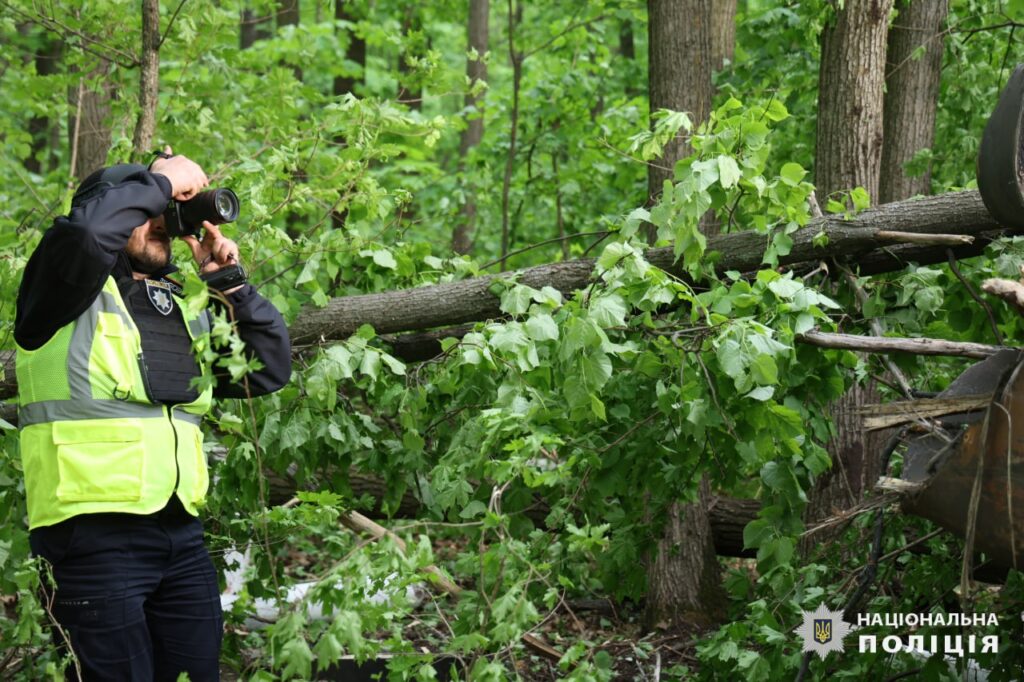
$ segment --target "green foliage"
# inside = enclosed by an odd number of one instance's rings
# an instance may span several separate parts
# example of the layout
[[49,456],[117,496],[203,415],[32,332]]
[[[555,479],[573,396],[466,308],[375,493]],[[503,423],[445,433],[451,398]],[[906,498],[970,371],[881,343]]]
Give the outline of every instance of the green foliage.
[[[361,663],[387,651],[392,679],[435,679],[443,667],[472,680],[526,677],[523,639],[572,597],[600,595],[638,602],[647,590],[643,566],[673,504],[695,500],[702,476],[723,495],[758,498],[763,509],[742,535],[757,560],[728,566],[729,624],[700,638],[694,667],[673,666],[665,676],[763,680],[795,676],[802,656],[792,631],[806,608],[841,605],[850,591],[850,570],[866,562],[869,518],[858,518],[838,541],[802,554],[800,544],[807,495],[830,468],[828,403],[876,369],[850,353],[799,346],[794,337],[815,328],[861,331],[850,291],[824,280],[778,271],[796,230],[810,222],[819,31],[832,16],[831,3],[742,2],[735,59],[715,77],[719,92],[709,121],[694,122],[687,112],[647,112],[645,13],[637,3],[600,0],[578,4],[526,2],[512,38],[525,58],[510,184],[511,250],[540,244],[509,259],[512,268],[584,255],[596,258],[595,276],[585,288],[567,294],[504,277],[491,282],[504,316],[441,342],[442,353],[429,363],[406,364],[369,325],[337,344],[297,352],[294,380],[277,394],[252,401],[221,401],[205,424],[215,483],[205,513],[218,566],[226,550],[250,548],[252,568],[230,614],[224,659],[251,679],[306,679],[348,654]],[[500,253],[501,194],[511,136],[512,95],[506,10],[493,4],[487,84],[466,82],[464,43],[465,3],[352,2],[354,21],[335,22],[325,4],[303,3],[302,19],[241,51],[238,46],[239,3],[201,0],[170,21],[174,7],[163,5],[158,139],[197,160],[243,200],[243,219],[224,230],[240,243],[255,284],[290,320],[337,297],[418,287],[490,273]],[[111,102],[112,161],[128,158],[137,110],[137,70],[116,66],[104,77],[88,76],[96,58],[71,38],[56,73],[43,75],[32,58],[54,38],[38,23],[38,3],[10,2],[0,12],[0,35],[9,49],[0,78],[9,105],[0,112],[0,308],[0,349],[11,349],[15,297],[27,255],[70,197],[70,145],[51,143],[30,121],[46,119],[57,139],[67,139],[68,89],[110,83],[123,94]],[[970,185],[980,129],[1016,48],[999,30],[970,31],[1000,22],[984,2],[953,1],[935,149],[920,152],[911,167],[931,165],[935,190]],[[0,421],[0,593],[11,606],[0,620],[0,642],[18,654],[22,679],[59,678],[63,666],[36,593],[41,573],[29,554],[17,437]],[[902,272],[860,281],[870,296],[862,316],[883,318],[894,333],[995,343],[994,325],[1012,343],[1024,333],[1021,318],[998,302],[991,324],[948,266],[909,266]],[[900,586],[875,596],[870,611],[910,611],[942,594],[941,609],[954,609],[959,547],[943,536],[924,542],[925,555],[895,557],[880,579]],[[83,12],[59,9],[60,29],[100,37],[103,51],[118,58],[138,51],[138,4],[106,0]],[[766,253],[757,273],[716,273],[701,220],[710,211],[723,232],[749,230],[763,236]],[[949,677],[938,661],[920,662],[879,652],[812,663],[811,673],[870,680],[923,667],[927,680]],[[608,680],[623,674],[596,635],[575,633],[557,643],[557,674],[569,679]],[[388,521],[396,536],[365,543],[337,523],[348,510],[394,515],[410,495],[422,505],[417,522]],[[968,282],[1017,274],[1024,257],[1020,238],[998,242],[959,269]],[[648,204],[645,165],[676,135],[688,136],[694,154],[679,162],[658,201]],[[239,378],[253,368],[225,317],[196,348]],[[266,629],[245,627],[255,599],[279,599],[300,580],[316,585]],[[941,389],[964,368],[962,361],[897,358],[928,389]],[[649,224],[690,276],[684,281],[649,263],[641,235]],[[889,516],[883,548],[888,553],[931,530],[924,522]],[[472,256],[454,255],[447,246],[470,201],[477,209]],[[298,484],[300,505],[271,507],[267,469]],[[1018,622],[1017,639],[981,664],[1012,680],[1020,654]],[[826,205],[846,217],[869,206],[867,192],[855,188]],[[475,115],[485,122],[481,144],[460,155],[460,133]],[[441,599],[430,566],[438,566],[464,588],[458,599]],[[1024,588],[1016,572],[992,608],[1010,612]],[[185,267],[190,306],[209,303],[190,266]],[[353,94],[333,95],[335,77],[363,75]],[[612,46],[629,27],[638,57],[630,60]],[[365,69],[351,58],[352,31],[367,42]],[[372,474],[384,485],[380,497],[364,494],[358,474]],[[274,2],[244,3],[257,17],[272,14]],[[469,90],[483,97],[473,112],[462,107]],[[433,593],[418,607],[406,591]],[[314,603],[332,615],[325,621],[310,616]],[[422,88],[422,102],[399,101]]]

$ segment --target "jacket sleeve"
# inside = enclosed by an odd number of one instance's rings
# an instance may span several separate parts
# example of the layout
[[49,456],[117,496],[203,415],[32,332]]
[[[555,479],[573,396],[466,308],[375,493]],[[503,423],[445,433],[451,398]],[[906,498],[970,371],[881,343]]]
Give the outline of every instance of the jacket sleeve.
[[98,294],[135,228],[163,212],[171,196],[171,183],[162,175],[142,171],[74,208],[68,216],[58,217],[44,235],[27,263],[18,293],[14,336],[19,345],[29,350],[38,348],[51,338],[56,331],[76,318],[89,307]]
[[226,296],[232,307],[239,336],[245,344],[245,351],[248,356],[258,358],[264,367],[249,374],[241,381],[234,382],[228,373],[215,368],[215,379],[214,396],[218,398],[243,398],[261,396],[278,390],[287,384],[291,376],[291,347],[288,331],[280,312],[250,284],[246,284],[238,291]]

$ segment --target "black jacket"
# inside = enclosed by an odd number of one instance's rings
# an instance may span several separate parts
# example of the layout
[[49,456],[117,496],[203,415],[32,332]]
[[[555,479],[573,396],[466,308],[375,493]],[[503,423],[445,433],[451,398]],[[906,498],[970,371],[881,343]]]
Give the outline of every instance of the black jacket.
[[[61,328],[74,320],[92,304],[109,275],[131,275],[126,259],[120,256],[134,229],[163,212],[171,196],[170,182],[163,175],[142,171],[74,208],[67,217],[58,217],[44,235],[25,268],[18,295],[14,335],[18,345],[29,350],[39,348]],[[259,359],[265,368],[248,375],[249,391],[222,372],[217,372],[216,397],[231,398],[263,395],[277,390],[289,382],[291,370],[290,343],[286,326],[279,312],[249,284],[227,297],[233,307],[239,335],[245,343],[247,352]],[[172,273],[176,268],[170,267],[162,275]]]

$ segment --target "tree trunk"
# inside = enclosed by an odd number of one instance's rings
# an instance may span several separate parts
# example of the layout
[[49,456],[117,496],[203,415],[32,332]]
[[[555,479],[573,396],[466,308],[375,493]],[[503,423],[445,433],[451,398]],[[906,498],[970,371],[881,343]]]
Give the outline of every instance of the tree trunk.
[[[879,201],[883,203],[931,193],[931,163],[927,164],[923,173],[915,177],[908,176],[903,166],[918,152],[933,145],[935,119],[938,100],[943,49],[943,24],[948,13],[948,0],[914,0],[897,4],[899,12],[890,30],[888,39],[886,89],[884,100],[884,134]],[[915,52],[923,47],[924,53],[915,57]]]
[[133,152],[138,159],[151,151],[153,136],[155,131],[159,89],[159,62],[160,16],[159,0],[143,0],[142,9],[142,54],[141,58],[139,102],[140,110],[133,137]]
[[263,16],[258,16],[252,9],[243,9],[240,25],[240,48],[244,50],[250,47],[259,40],[264,40],[270,37],[269,24],[269,17]]
[[665,527],[647,561],[646,570],[648,583],[643,620],[645,628],[652,630],[659,627],[672,628],[685,624],[706,628],[723,617],[726,600],[722,587],[708,511],[712,499],[706,476],[700,483],[697,502],[686,504],[674,502],[664,511]]
[[[336,97],[355,92],[355,86],[362,83],[365,75],[366,53],[366,43],[364,38],[351,29],[343,28],[339,26],[336,31],[347,34],[345,42],[347,46],[345,60],[353,63],[358,66],[358,73],[346,73],[346,75],[334,77],[333,93]],[[354,0],[335,0],[335,20],[354,23],[360,20],[353,10]]]
[[502,220],[499,267],[504,273],[510,246],[510,192],[512,176],[514,171],[518,126],[520,89],[523,71],[524,53],[515,49],[515,28],[522,23],[523,3],[508,0],[508,49],[512,70],[512,104],[510,114],[509,141],[502,187]]
[[[47,116],[34,116],[29,120],[28,131],[32,138],[31,148],[33,153],[24,162],[26,169],[33,173],[41,173],[53,169],[56,164],[56,146],[52,134],[57,133],[58,137],[57,144],[59,144],[59,126]],[[43,46],[34,56],[36,74],[42,76],[56,75],[63,53],[63,43],[47,35]]]
[[[873,201],[877,202],[883,138],[883,98],[888,20],[893,0],[847,0],[841,9],[834,5],[836,17],[823,31],[820,68],[815,169],[817,187],[822,197],[860,186],[866,189]],[[829,408],[836,432],[828,447],[833,467],[821,477],[809,494],[804,514],[805,523],[810,525],[840,509],[848,508],[860,499],[866,489],[862,478],[877,470],[876,437],[866,438],[857,409],[867,399],[877,402],[877,384],[870,380],[866,386],[853,386]],[[804,541],[799,549],[805,553],[812,548],[812,543]]]
[[[832,467],[818,479],[810,492],[804,514],[805,524],[809,526],[840,511],[850,509],[871,489],[880,474],[879,457],[882,447],[888,438],[888,432],[865,433],[860,408],[864,405],[878,403],[881,399],[876,382],[870,381],[864,385],[854,385],[842,396],[831,404],[829,409],[836,433],[827,446],[832,462]],[[804,538],[800,544],[800,552],[804,556],[832,535],[842,531],[842,526]]]
[[397,65],[399,88],[396,99],[405,103],[413,110],[420,111],[422,106],[423,89],[415,69],[410,63],[410,58],[421,56],[425,46],[420,43],[424,41],[422,20],[414,5],[410,4],[406,8],[402,23],[403,46],[399,52]]
[[821,198],[859,186],[867,190],[873,201],[877,201],[883,137],[883,96],[888,18],[894,0],[846,0],[844,7],[836,10],[836,19],[823,30],[820,68],[815,169],[815,183]]
[[[722,617],[725,598],[707,515],[710,491],[706,476],[700,481],[697,501],[693,503],[672,503],[666,511],[664,533],[645,560],[648,588],[645,600],[644,624],[649,630],[662,623],[675,627],[691,622],[706,626]],[[694,125],[706,120],[710,112],[712,95],[712,0],[648,0],[649,99],[651,113],[661,108],[689,112]],[[648,201],[652,201],[661,193],[665,180],[673,180],[675,163],[690,153],[690,144],[679,136],[665,146],[662,157],[648,168]],[[650,225],[647,238],[652,245],[656,239],[655,229]]]
[[[365,76],[366,54],[366,43],[364,38],[351,28],[345,28],[339,25],[336,29],[339,35],[344,34],[346,46],[345,61],[350,62],[356,65],[357,71],[346,71],[344,75],[335,76],[333,83],[333,95],[337,98],[350,93],[354,94],[356,85],[363,83]],[[360,19],[353,11],[354,0],[335,0],[335,19],[340,22],[346,22],[352,25]],[[331,211],[331,218],[332,228],[337,229],[343,228],[347,220],[348,210],[347,206],[343,206]],[[343,138],[336,138],[335,142],[339,144],[344,142]]]
[[735,45],[737,0],[712,0],[712,68],[716,71],[722,70],[727,60],[731,63],[734,57]]
[[100,60],[87,74],[78,73],[77,84],[69,87],[70,112],[68,130],[73,162],[72,174],[80,181],[95,170],[105,165],[112,138],[108,120],[110,116],[110,102],[115,86],[110,78],[111,64],[108,60]]
[[[279,0],[278,7],[276,13],[277,26],[279,29],[284,26],[298,26],[300,22],[300,5],[299,0]],[[303,81],[303,72],[302,68],[298,66],[294,66],[292,70],[296,80]]]
[[619,33],[619,52],[621,57],[630,60],[635,60],[635,45],[632,22],[630,19],[626,18],[621,21]]
[[[661,109],[688,112],[695,126],[706,119],[710,111],[712,94],[711,78],[712,70],[711,0],[648,0],[648,13],[649,99],[651,112]],[[665,146],[662,157],[648,166],[648,183],[649,203],[661,194],[665,180],[672,180],[676,162],[688,155],[692,149],[684,136],[678,136]]]
[[276,15],[278,28],[288,25],[296,26],[300,24],[300,5],[299,0],[279,0]]
[[[486,82],[487,78],[486,64],[483,58],[488,49],[488,34],[489,0],[470,0],[467,33],[469,49],[478,55],[477,59],[467,58],[466,73],[471,85],[479,81]],[[460,172],[466,173],[465,160],[470,151],[481,142],[484,130],[484,120],[480,105],[482,98],[470,92],[466,93],[464,105],[467,112],[467,125],[460,142]],[[467,190],[467,198],[462,210],[462,219],[453,230],[452,249],[461,254],[470,254],[477,213],[477,206],[471,185]]]

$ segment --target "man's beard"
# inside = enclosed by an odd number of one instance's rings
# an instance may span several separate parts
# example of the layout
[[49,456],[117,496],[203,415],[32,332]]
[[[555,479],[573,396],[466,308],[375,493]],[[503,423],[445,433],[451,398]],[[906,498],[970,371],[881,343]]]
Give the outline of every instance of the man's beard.
[[125,251],[133,271],[145,274],[152,274],[166,267],[170,261],[170,243],[159,243],[151,244],[148,240],[141,250]]

